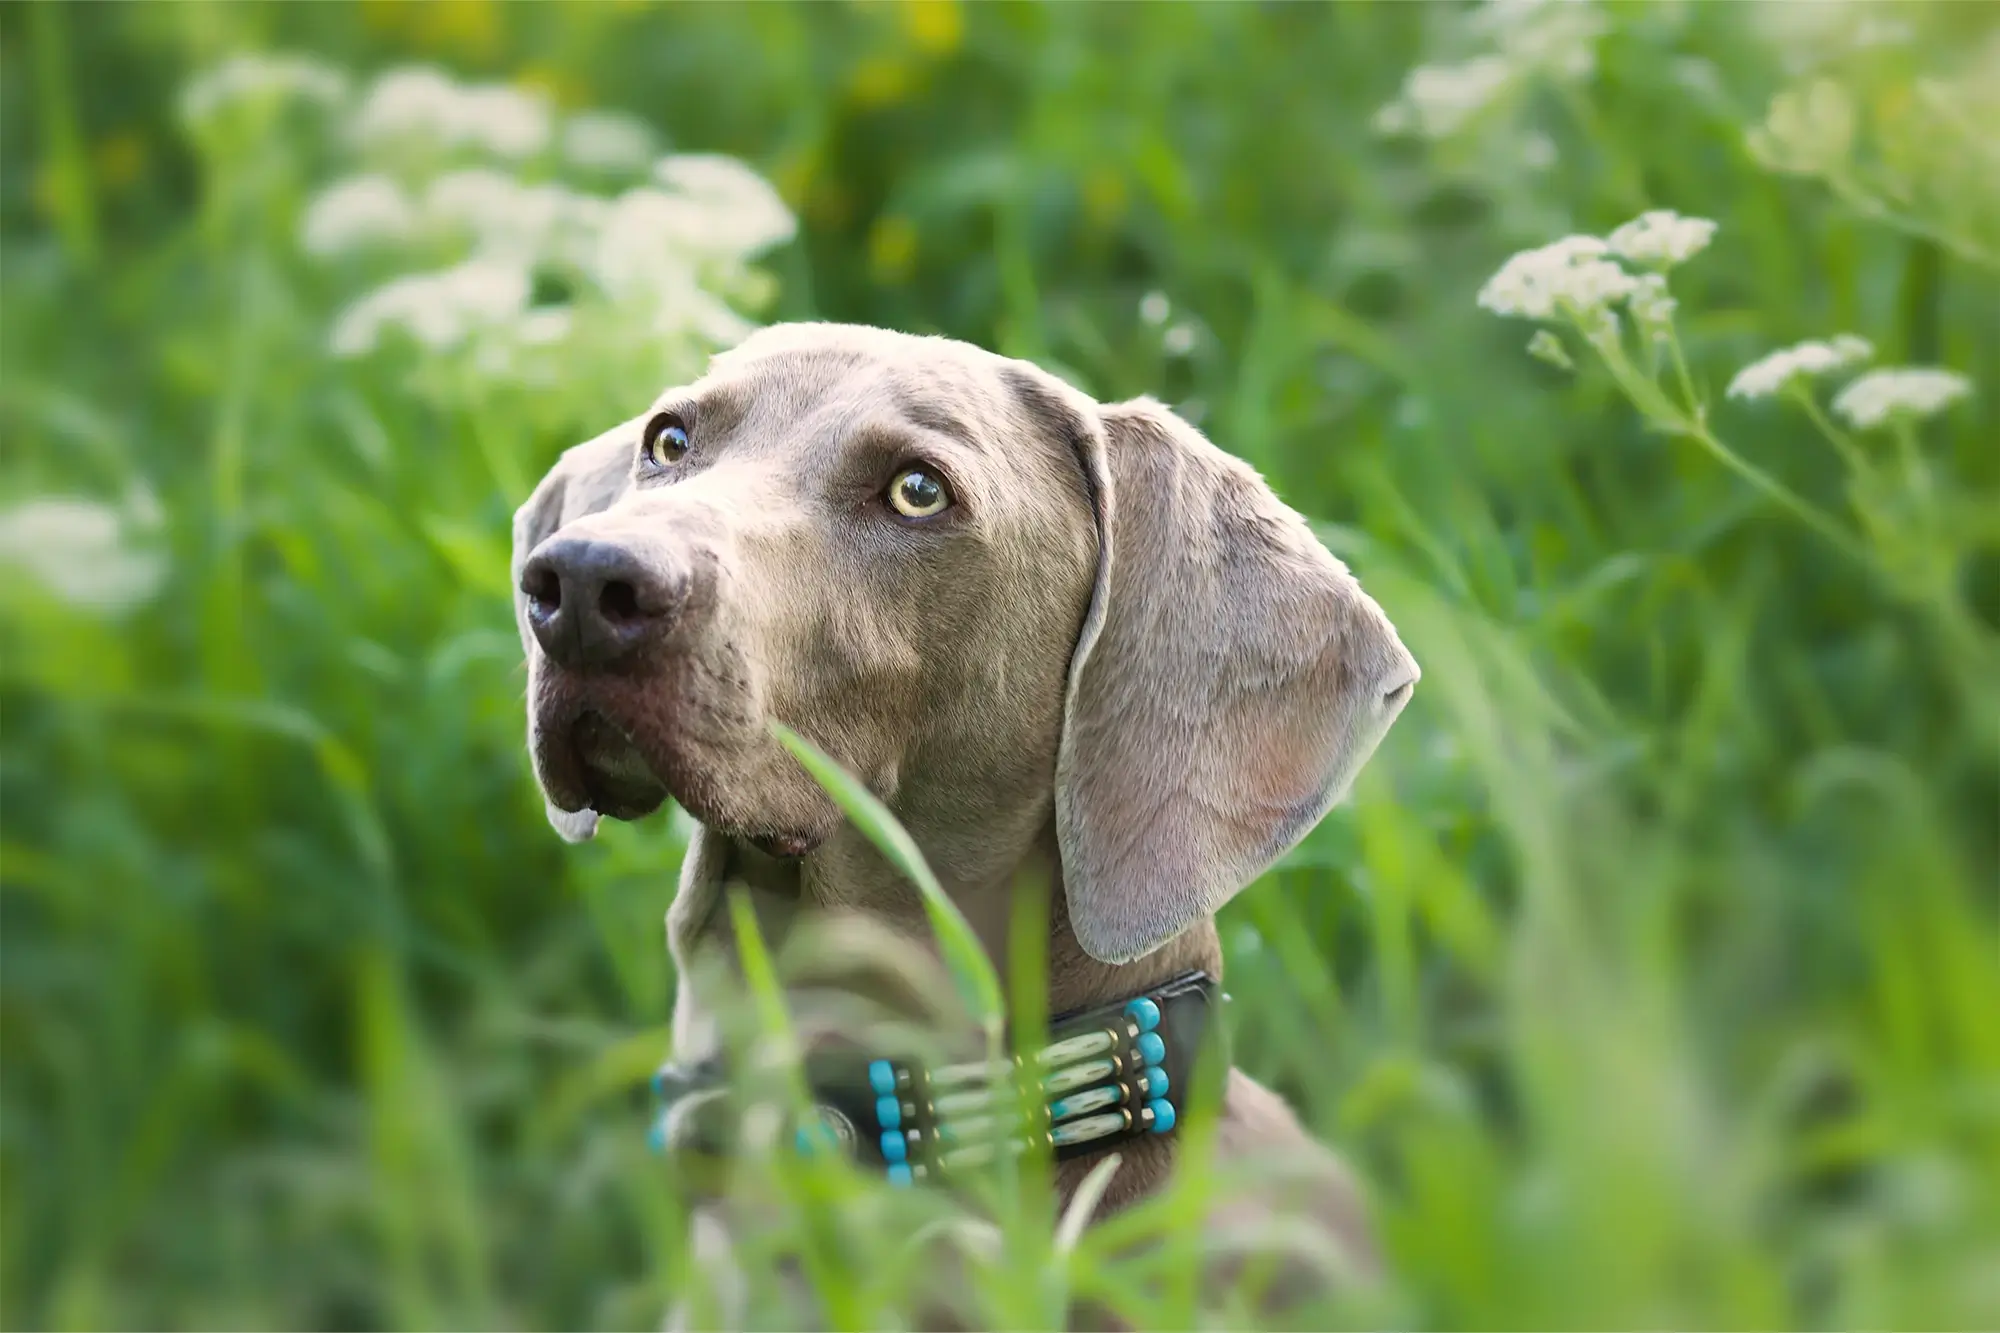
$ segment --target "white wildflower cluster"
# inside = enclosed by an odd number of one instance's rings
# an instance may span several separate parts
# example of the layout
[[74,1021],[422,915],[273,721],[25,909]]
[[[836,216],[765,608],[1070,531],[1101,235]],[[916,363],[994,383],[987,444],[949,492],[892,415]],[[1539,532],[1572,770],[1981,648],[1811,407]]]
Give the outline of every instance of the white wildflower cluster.
[[1515,81],[1516,69],[1503,55],[1485,54],[1460,63],[1421,65],[1407,75],[1399,98],[1378,110],[1373,120],[1374,128],[1385,134],[1411,133],[1435,141],[1455,134],[1494,102]]
[[[1615,229],[1608,237],[1576,235],[1512,256],[1478,293],[1478,306],[1505,317],[1571,321],[1592,343],[1616,342],[1620,328],[1617,309],[1621,302],[1643,339],[1654,344],[1670,340],[1676,303],[1669,290],[1665,271],[1707,247],[1717,225],[1708,219],[1683,217],[1669,210],[1653,210]],[[1528,346],[1531,356],[1570,369],[1558,339],[1545,330]],[[1635,275],[1620,264],[1621,260],[1653,270]]]
[[1488,0],[1470,15],[1471,31],[1492,41],[1516,69],[1574,82],[1589,77],[1596,69],[1596,45],[1609,29],[1607,18],[1591,0]]
[[1899,418],[1916,419],[1934,415],[1971,394],[1971,383],[1958,373],[1934,368],[1897,368],[1872,371],[1853,380],[1833,401],[1833,408],[1857,429],[1873,429]]
[[228,59],[191,81],[181,93],[180,110],[185,122],[197,128],[206,127],[228,112],[247,106],[277,106],[293,102],[330,106],[341,103],[349,91],[345,74],[311,58],[276,53],[239,55]]
[[1851,94],[1833,79],[1821,78],[1774,95],[1764,121],[1750,131],[1746,143],[1759,162],[1774,171],[1809,176],[1835,174],[1845,169],[1859,130],[1859,112]]
[[1608,242],[1595,236],[1573,235],[1537,249],[1517,253],[1485,284],[1478,296],[1479,306],[1501,316],[1543,319],[1565,316],[1580,318],[1602,311],[1631,294],[1639,286],[1636,279],[1608,257]]
[[1669,267],[1685,261],[1707,247],[1717,228],[1713,220],[1684,217],[1670,210],[1651,210],[1614,230],[1606,240],[1611,251],[1629,261],[1655,267]]
[[1826,341],[1813,340],[1771,353],[1740,370],[1727,387],[1726,397],[1741,399],[1773,397],[1796,380],[1831,374],[1870,359],[1875,351],[1867,340],[1851,334],[1843,334]]
[[1138,312],[1143,323],[1152,329],[1159,331],[1160,348],[1168,358],[1180,359],[1192,355],[1201,336],[1196,324],[1191,319],[1178,319],[1169,324],[1175,313],[1169,299],[1164,292],[1155,290],[1145,294],[1139,303]]
[[62,602],[87,610],[109,614],[122,613],[154,597],[167,573],[165,557],[139,540],[160,521],[157,503],[144,494],[120,508],[96,500],[58,496],[37,497],[0,512],[0,566],[19,568]]
[[[575,342],[579,347],[648,346],[651,339],[715,346],[738,342],[752,327],[733,306],[760,290],[754,259],[795,235],[795,219],[771,185],[738,160],[707,154],[658,155],[652,130],[624,113],[585,111],[559,118],[541,97],[509,86],[460,84],[434,68],[403,68],[383,73],[366,90],[341,129],[354,171],[322,188],[305,207],[298,239],[308,255],[384,274],[379,285],[352,303],[335,321],[330,344],[338,356],[365,356],[397,339],[409,339],[430,356],[467,350],[472,368],[497,375],[519,370],[519,350]],[[206,105],[251,86],[345,88],[339,74],[316,66],[312,78],[283,64],[277,74],[227,66],[199,82],[189,98]],[[609,177],[626,187],[607,196],[579,183]],[[559,304],[536,304],[537,289],[562,293]]]
[[[1537,79],[1572,82],[1587,78],[1595,68],[1597,42],[1606,30],[1606,20],[1590,0],[1488,0],[1470,13],[1468,35],[1492,48],[1458,62],[1426,64],[1409,72],[1397,99],[1378,110],[1372,124],[1384,134],[1412,134],[1435,141],[1456,135],[1515,89]],[[1552,145],[1538,137],[1524,157],[1524,165],[1546,165],[1552,158]]]
[[376,172],[346,178],[318,194],[308,206],[302,227],[301,242],[309,253],[324,257],[408,241],[417,228],[417,212],[405,191],[394,179]]
[[[1619,303],[1648,341],[1670,340],[1675,303],[1664,272],[1705,249],[1716,231],[1715,222],[1655,209],[1617,228],[1604,238],[1579,234],[1512,256],[1480,291],[1478,305],[1501,316],[1570,322],[1609,358],[1617,357]],[[1855,378],[1832,401],[1833,410],[1861,431],[1935,415],[1971,394],[1973,385],[1962,375],[1938,368],[1910,367],[1874,370]],[[1872,344],[1855,334],[1843,334],[1774,351],[1739,370],[1725,390],[1729,399],[1769,399],[1801,381],[1833,375],[1859,366],[1874,356]],[[1543,329],[1527,344],[1531,356],[1566,370],[1574,368],[1561,341],[1551,330]],[[1653,270],[1635,276],[1619,265],[1618,258]]]
[[561,150],[564,161],[586,171],[620,172],[642,172],[653,160],[656,150],[653,133],[644,123],[629,115],[603,111],[585,111],[572,116],[564,124],[561,136]]
[[358,356],[375,350],[387,330],[399,327],[429,351],[445,351],[460,344],[477,331],[515,323],[526,313],[532,286],[531,275],[525,264],[481,257],[439,272],[401,276],[376,289],[344,311],[335,324],[330,345],[338,356]]
[[549,145],[553,132],[552,114],[544,98],[503,84],[462,85],[435,69],[416,67],[388,71],[374,82],[348,129],[355,142],[365,149],[400,148],[419,142],[446,149],[467,149],[509,160],[532,158]]

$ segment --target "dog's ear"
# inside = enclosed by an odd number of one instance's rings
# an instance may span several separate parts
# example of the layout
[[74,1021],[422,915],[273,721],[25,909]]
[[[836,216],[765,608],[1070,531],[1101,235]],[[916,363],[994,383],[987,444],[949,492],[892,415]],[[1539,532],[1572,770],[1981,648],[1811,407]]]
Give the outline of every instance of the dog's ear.
[[[532,659],[537,647],[527,619],[526,597],[520,590],[521,573],[530,554],[548,536],[574,520],[610,507],[629,489],[642,419],[637,418],[565,451],[514,516],[511,573],[515,617],[525,652]],[[595,811],[566,812],[545,801],[549,822],[567,842],[582,842],[594,836],[599,818]]]
[[1298,842],[1343,795],[1408,698],[1420,673],[1381,609],[1250,466],[1220,450],[1165,406],[1145,399],[1098,409],[1075,438],[1098,527],[1100,557],[1091,603],[1071,662],[1054,796],[1070,923],[1083,950],[1116,964],[1145,955],[1213,912]]

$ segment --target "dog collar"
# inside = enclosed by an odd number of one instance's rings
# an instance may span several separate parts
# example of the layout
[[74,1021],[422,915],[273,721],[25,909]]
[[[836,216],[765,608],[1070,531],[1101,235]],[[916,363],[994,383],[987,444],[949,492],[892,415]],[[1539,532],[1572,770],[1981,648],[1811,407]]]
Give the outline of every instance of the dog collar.
[[[1046,1144],[1057,1161],[1094,1154],[1144,1135],[1170,1135],[1180,1121],[1200,1056],[1205,1069],[1213,1055],[1203,1051],[1205,1039],[1222,1039],[1222,1025],[1210,1021],[1221,989],[1207,973],[1191,972],[1125,1000],[1060,1016],[1050,1024],[1051,1041],[1030,1056],[927,1067],[914,1060],[840,1052],[814,1052],[806,1060],[807,1081],[814,1100],[813,1119],[795,1129],[799,1151],[842,1150],[859,1162],[881,1170],[892,1183],[905,1186]],[[727,1088],[726,1072],[717,1058],[690,1065],[667,1063],[652,1079],[660,1107],[651,1135],[655,1149],[664,1151],[674,1110],[687,1099]]]

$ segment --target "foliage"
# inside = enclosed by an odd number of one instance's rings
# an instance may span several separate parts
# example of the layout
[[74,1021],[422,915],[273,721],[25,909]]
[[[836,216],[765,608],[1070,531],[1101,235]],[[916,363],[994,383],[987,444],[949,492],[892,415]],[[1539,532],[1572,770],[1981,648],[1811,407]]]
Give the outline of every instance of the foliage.
[[[1989,8],[1969,5],[956,5],[516,5],[378,0],[349,6],[12,6],[0,11],[0,565],[0,1116],[0,1320],[29,1326],[654,1326],[675,1295],[712,1307],[719,1273],[686,1259],[678,1191],[644,1144],[644,1079],[665,1049],[672,980],[659,935],[685,828],[665,816],[565,850],[546,829],[521,750],[521,654],[508,607],[508,515],[560,448],[630,414],[746,319],[828,317],[952,334],[1047,363],[1097,395],[1166,397],[1315,519],[1397,621],[1426,678],[1353,800],[1224,914],[1239,1060],[1283,1090],[1368,1179],[1393,1278],[1315,1315],[1338,1326],[1991,1326],[2000,1320],[2000,820],[2000,294],[1993,124],[2000,48]],[[744,1256],[755,1323],[796,1323],[775,1271],[791,1261],[842,1327],[892,1322],[936,1271],[910,1237],[962,1237],[934,1205],[809,1161],[769,1168],[778,1210]],[[997,1198],[999,1249],[966,1242],[964,1298],[990,1322],[1034,1326],[1074,1293],[1167,1328],[1198,1324],[1185,1223],[1210,1181],[1056,1255],[1033,1188]],[[1532,331],[1476,304],[1511,255],[1553,246],[1619,268]],[[459,287],[402,288],[368,338],[341,318],[399,279],[475,261],[516,265],[503,304],[430,319]],[[420,153],[356,131],[378,73],[415,64],[451,72],[400,85],[438,131]],[[1702,250],[1622,246],[1613,230],[1654,208],[1716,223]],[[639,189],[629,215],[678,239],[612,263],[611,217]],[[483,225],[539,201],[564,223],[526,238]],[[1864,381],[1848,336],[1877,366],[1946,370],[1955,381]],[[1248,1322],[1241,1293],[1206,1293],[1222,1323]],[[1113,1248],[1147,1229],[1170,1238],[1150,1259]]]

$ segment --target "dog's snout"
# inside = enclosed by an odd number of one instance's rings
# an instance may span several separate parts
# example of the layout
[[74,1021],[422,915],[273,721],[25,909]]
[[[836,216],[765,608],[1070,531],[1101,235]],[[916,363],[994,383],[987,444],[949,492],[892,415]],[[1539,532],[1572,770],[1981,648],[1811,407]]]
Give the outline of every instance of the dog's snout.
[[583,538],[558,538],[536,550],[523,567],[520,588],[527,600],[528,622],[545,653],[558,664],[575,670],[610,666],[666,634],[676,622],[686,598],[686,573],[659,559],[650,559],[617,542]]

